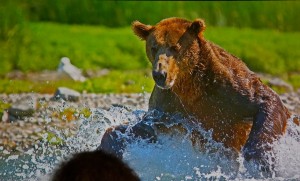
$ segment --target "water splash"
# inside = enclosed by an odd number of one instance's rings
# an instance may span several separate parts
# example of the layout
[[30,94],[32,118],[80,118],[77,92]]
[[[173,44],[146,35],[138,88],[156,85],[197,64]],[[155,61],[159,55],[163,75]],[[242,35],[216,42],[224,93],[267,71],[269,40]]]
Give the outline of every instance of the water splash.
[[[139,175],[144,180],[260,180],[264,180],[261,173],[257,172],[251,163],[245,163],[242,156],[228,149],[224,148],[222,144],[213,141],[211,137],[211,131],[206,131],[199,125],[192,122],[188,122],[183,118],[177,115],[167,116],[156,112],[148,113],[142,110],[131,110],[125,107],[113,107],[109,110],[99,109],[92,109],[92,115],[87,119],[82,116],[78,122],[78,131],[73,135],[67,130],[58,130],[54,127],[49,129],[57,138],[63,140],[62,144],[54,145],[49,143],[47,139],[47,135],[44,135],[44,139],[33,147],[24,152],[11,152],[0,147],[1,152],[0,159],[0,176],[1,180],[48,180],[57,165],[74,153],[89,150],[95,150],[100,144],[101,139],[106,129],[110,127],[126,123],[132,126],[141,120],[146,115],[148,123],[152,125],[163,124],[168,128],[179,125],[187,131],[182,132],[176,129],[172,132],[167,134],[160,134],[156,143],[149,144],[147,141],[139,139],[129,144],[124,153],[124,161],[128,163]],[[270,180],[300,180],[300,128],[289,120],[288,133],[275,143],[274,147],[276,158],[276,166],[275,171]],[[204,147],[192,146],[196,144],[191,141],[190,136],[193,132],[193,130],[197,130],[207,140]],[[164,124],[159,121],[163,116],[166,121]]]
[[[289,121],[288,124],[287,134],[286,134],[279,140],[275,144],[274,148],[276,156],[277,167],[276,169],[279,175],[283,178],[289,178],[292,180],[300,180],[300,130],[300,126],[297,126],[293,121]],[[299,116],[298,119],[300,118]]]

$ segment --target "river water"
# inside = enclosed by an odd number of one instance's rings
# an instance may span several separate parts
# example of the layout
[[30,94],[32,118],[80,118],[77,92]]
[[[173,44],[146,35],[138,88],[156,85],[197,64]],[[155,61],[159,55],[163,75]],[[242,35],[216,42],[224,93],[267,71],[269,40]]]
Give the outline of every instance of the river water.
[[[148,143],[147,140],[141,140],[137,139],[128,145],[123,155],[124,161],[130,165],[138,174],[142,180],[266,180],[263,176],[264,174],[257,171],[252,163],[246,163],[242,156],[228,149],[224,148],[222,144],[215,142],[211,139],[211,131],[206,131],[202,129],[200,125],[189,123],[183,118],[177,115],[171,115],[168,119],[170,123],[164,123],[167,128],[177,125],[183,126],[187,130],[184,134],[175,131],[169,134],[163,134],[159,135],[156,143]],[[109,110],[99,109],[92,109],[92,115],[87,119],[82,117],[77,122],[79,128],[76,134],[71,136],[67,129],[62,131],[57,130],[53,127],[50,131],[56,136],[52,138],[53,143],[59,139],[63,141],[63,144],[56,145],[50,144],[46,134],[44,135],[45,139],[38,144],[24,152],[10,152],[0,146],[0,180],[49,180],[53,171],[61,161],[67,159],[74,153],[89,150],[95,150],[100,144],[101,139],[106,129],[109,127],[129,122],[129,127],[142,120],[145,115],[147,115],[148,124],[156,124],[162,115],[154,112],[147,113],[143,110],[135,110],[119,107],[113,107]],[[300,180],[300,128],[289,120],[288,133],[279,140],[274,143],[274,154],[270,157],[275,158],[275,168],[268,180]],[[192,130],[196,130],[202,134],[207,141],[201,149],[193,145],[189,137]],[[270,159],[271,163],[274,159]]]

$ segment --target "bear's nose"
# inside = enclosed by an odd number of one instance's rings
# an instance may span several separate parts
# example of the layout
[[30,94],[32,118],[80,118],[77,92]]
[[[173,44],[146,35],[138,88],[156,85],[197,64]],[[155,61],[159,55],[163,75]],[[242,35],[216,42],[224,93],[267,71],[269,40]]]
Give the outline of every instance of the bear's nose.
[[153,78],[158,86],[164,87],[165,86],[165,82],[167,77],[167,73],[163,71],[152,71]]

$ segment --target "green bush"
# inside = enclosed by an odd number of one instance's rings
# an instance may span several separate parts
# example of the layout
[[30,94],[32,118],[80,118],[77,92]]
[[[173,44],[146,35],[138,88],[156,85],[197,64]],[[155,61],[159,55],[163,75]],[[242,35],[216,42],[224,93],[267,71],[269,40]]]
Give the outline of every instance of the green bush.
[[24,24],[24,16],[20,7],[18,7],[18,6],[14,0],[10,1],[5,1],[0,4],[0,40],[8,41],[10,39],[15,37],[16,36],[22,36],[22,31]]
[[29,20],[42,21],[51,21],[72,24],[98,24],[113,27],[128,26],[132,21],[137,19],[150,24],[156,23],[162,19],[173,16],[178,16],[193,19],[200,17],[206,19],[207,23],[214,26],[230,26],[241,27],[264,28],[269,28],[287,31],[300,31],[300,25],[298,22],[298,17],[300,6],[300,2],[292,1],[278,1],[272,2],[266,1],[260,2],[256,1],[240,2],[203,2],[163,1],[113,1],[91,0],[56,0],[28,1],[26,2],[19,0],[20,4],[24,4],[25,10],[29,15]]
[[[20,50],[23,45],[24,38],[25,34],[25,22],[24,15],[21,8],[17,4],[15,0],[5,1],[0,4],[0,61],[1,72],[6,72],[12,69],[19,69],[19,65],[18,65]],[[4,53],[8,51],[10,53]]]

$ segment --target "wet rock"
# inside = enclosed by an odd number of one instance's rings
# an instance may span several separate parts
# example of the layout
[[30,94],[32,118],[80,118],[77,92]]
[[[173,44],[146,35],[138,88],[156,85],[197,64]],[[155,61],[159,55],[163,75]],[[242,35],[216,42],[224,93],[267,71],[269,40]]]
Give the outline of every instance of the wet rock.
[[66,101],[70,101],[75,102],[79,101],[79,99],[81,95],[80,93],[74,90],[64,87],[59,87],[56,91],[52,99],[53,100],[57,100],[62,99]]
[[10,121],[14,121],[17,119],[23,119],[26,117],[32,116],[35,111],[37,107],[37,101],[35,97],[29,96],[28,97],[24,97],[14,103],[13,104],[7,111],[8,115],[8,120]]
[[61,57],[60,63],[58,68],[58,72],[62,74],[63,76],[63,74],[67,75],[71,78],[76,81],[80,81],[82,82],[86,80],[86,78],[82,75],[82,71],[78,68],[71,64],[70,59],[67,57],[63,57],[62,59]]

